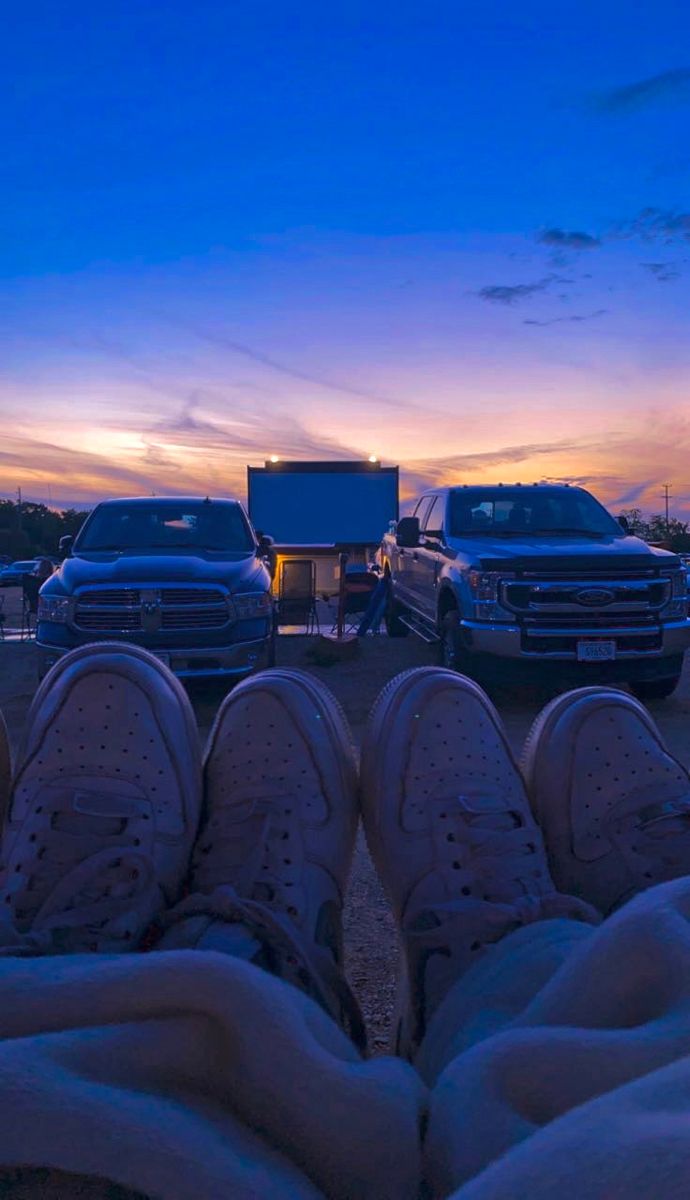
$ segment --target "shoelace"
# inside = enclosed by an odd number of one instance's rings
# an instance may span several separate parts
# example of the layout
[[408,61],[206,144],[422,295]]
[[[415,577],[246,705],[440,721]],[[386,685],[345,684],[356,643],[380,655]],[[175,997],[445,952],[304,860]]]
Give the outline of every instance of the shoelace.
[[223,885],[210,894],[197,893],[184,899],[161,919],[158,925],[161,934],[178,921],[203,915],[233,924],[242,925],[260,944],[263,952],[261,964],[273,974],[290,982],[312,998],[339,1023],[357,1047],[364,1053],[366,1046],[366,1032],[359,1007],[344,977],[327,951],[318,946],[306,943],[287,917],[273,907],[255,900],[243,899],[231,886]]
[[403,929],[415,975],[415,990],[417,998],[417,1017],[414,1037],[417,1044],[421,1043],[430,1014],[438,1006],[438,1002],[430,1007],[427,993],[426,976],[429,961],[433,956],[435,963],[436,989],[442,998],[474,960],[473,956],[517,929],[544,920],[563,918],[594,924],[600,923],[602,917],[591,906],[575,897],[554,892],[541,895],[523,895],[508,903],[485,902],[474,898],[459,898],[420,909],[406,918]]
[[[527,881],[529,893],[534,889],[534,880],[543,858],[538,852],[539,831],[528,826],[520,812],[511,809],[478,811],[472,808],[472,800],[459,795],[451,798],[436,798],[433,802],[437,827],[445,837],[446,856],[455,866],[454,855],[466,846],[472,860],[467,869],[490,876],[494,870],[501,880],[516,885],[524,892]],[[544,891],[548,891],[548,875],[544,880]]]
[[270,898],[289,911],[289,902],[284,895],[280,869],[286,858],[290,859],[290,846],[295,839],[300,800],[287,790],[271,786],[269,791],[249,799],[250,810],[244,815],[235,807],[219,807],[200,838],[195,867],[195,877],[205,891],[226,886],[229,868],[232,872],[237,893],[259,901],[266,898],[265,889],[270,888]]
[[122,949],[135,949],[137,936],[141,934],[139,912],[155,912],[160,905],[161,895],[151,862],[144,856],[128,850],[106,848],[82,862],[63,878],[37,913],[28,932],[23,938],[20,954],[66,953],[78,951],[97,951],[103,941],[123,943]]

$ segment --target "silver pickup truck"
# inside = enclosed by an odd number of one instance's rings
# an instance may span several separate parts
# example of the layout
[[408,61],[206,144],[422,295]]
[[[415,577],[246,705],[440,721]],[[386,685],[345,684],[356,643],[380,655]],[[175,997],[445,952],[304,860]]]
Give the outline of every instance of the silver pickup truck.
[[460,486],[429,491],[417,502],[413,516],[403,518],[383,539],[379,561],[392,582],[386,624],[390,636],[405,636],[411,631],[429,641],[440,642],[442,663],[479,679],[550,678],[563,686],[626,682],[640,699],[663,698],[673,693],[681,674],[684,652],[690,641],[686,571],[677,555],[651,546],[632,536],[585,489],[564,485]]

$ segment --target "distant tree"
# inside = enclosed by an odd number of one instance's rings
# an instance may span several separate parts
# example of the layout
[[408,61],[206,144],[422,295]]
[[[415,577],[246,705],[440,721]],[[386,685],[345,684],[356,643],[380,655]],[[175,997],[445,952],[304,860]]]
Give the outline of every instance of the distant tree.
[[0,500],[0,553],[8,555],[15,559],[28,558],[45,554],[54,556],[58,554],[60,537],[68,534],[75,535],[82,525],[87,513],[73,509],[61,511],[51,509],[43,504],[24,502],[20,506],[10,500]]
[[631,534],[645,538],[647,535],[647,523],[641,509],[637,508],[629,508],[621,511],[620,516],[625,517]]
[[662,542],[675,552],[685,552],[690,550],[690,529],[688,523],[673,517],[669,518],[668,525],[663,514],[654,514],[649,519],[647,524],[648,530],[648,540],[652,542]]

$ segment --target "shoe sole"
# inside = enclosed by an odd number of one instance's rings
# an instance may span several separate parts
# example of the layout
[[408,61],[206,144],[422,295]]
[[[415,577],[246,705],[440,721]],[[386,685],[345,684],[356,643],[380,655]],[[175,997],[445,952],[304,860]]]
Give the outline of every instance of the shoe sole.
[[[380,800],[391,792],[386,789],[386,779],[399,779],[409,736],[410,722],[415,719],[414,708],[422,709],[426,701],[438,688],[464,692],[480,704],[490,720],[510,762],[520,779],[520,771],[498,712],[479,685],[469,678],[443,668],[423,667],[409,669],[396,676],[382,689],[369,715],[363,739],[360,771],[361,789],[361,803],[365,833],[371,855],[377,865],[385,863],[385,840],[382,834],[383,807]],[[395,910],[399,907],[389,894]]]

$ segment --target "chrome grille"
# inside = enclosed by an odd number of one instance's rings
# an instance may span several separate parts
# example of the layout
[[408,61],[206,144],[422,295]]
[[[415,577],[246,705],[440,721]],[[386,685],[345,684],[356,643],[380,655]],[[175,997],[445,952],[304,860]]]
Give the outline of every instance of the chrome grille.
[[569,624],[592,626],[602,620],[623,624],[627,622],[634,624],[657,616],[671,597],[671,581],[666,577],[605,579],[599,577],[581,578],[519,578],[503,582],[502,601],[504,606],[531,624],[547,623],[551,625],[566,618]]
[[88,588],[78,594],[75,615],[75,626],[85,631],[108,633],[139,632],[154,634],[165,631],[222,630],[231,620],[225,592],[221,588],[203,585],[191,586],[163,585],[159,587],[141,585],[127,588]]

